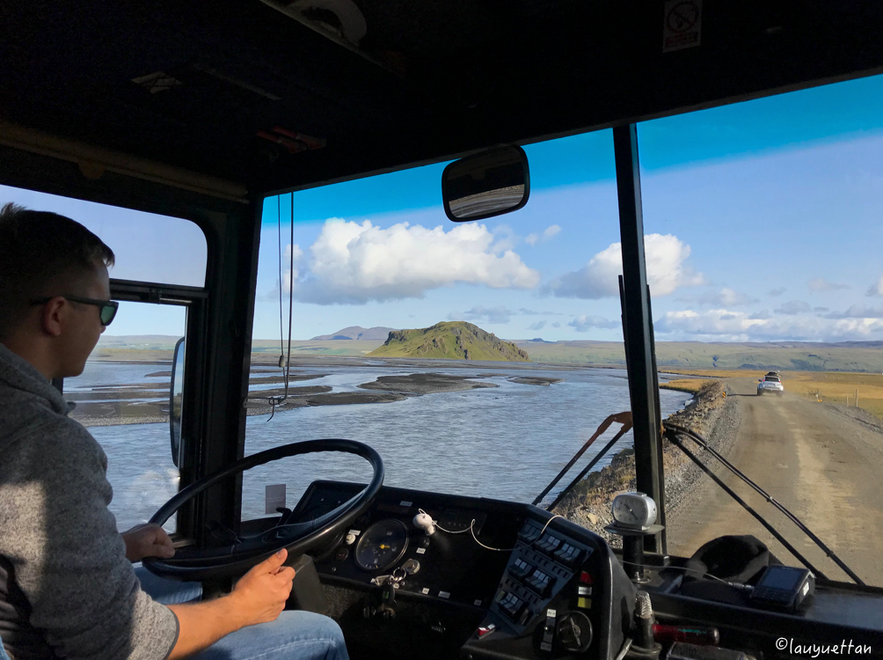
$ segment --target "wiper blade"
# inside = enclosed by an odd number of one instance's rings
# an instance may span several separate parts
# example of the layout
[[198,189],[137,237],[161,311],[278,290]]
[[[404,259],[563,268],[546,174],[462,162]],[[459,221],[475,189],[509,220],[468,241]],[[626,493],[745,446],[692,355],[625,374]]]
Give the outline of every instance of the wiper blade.
[[622,436],[632,428],[632,417],[630,411],[620,413],[608,416],[599,426],[595,432],[560,472],[534,500],[531,505],[538,505],[542,500],[564,476],[594,442],[599,437],[615,422],[622,424],[622,428],[614,437],[592,460],[568,486],[560,492],[554,501],[546,510],[552,511],[557,505],[589,471],[613,446]]
[[815,574],[825,580],[830,581],[823,573],[816,568],[804,557],[767,521],[744,501],[689,450],[685,447],[677,436],[678,433],[685,435],[698,444],[781,512],[825,552],[826,556],[836,563],[855,583],[862,586],[867,586],[828,546],[791,512],[709,445],[707,441],[698,434],[688,428],[667,422],[662,422],[669,440],[678,447],[729,495],[764,526],[782,545]]

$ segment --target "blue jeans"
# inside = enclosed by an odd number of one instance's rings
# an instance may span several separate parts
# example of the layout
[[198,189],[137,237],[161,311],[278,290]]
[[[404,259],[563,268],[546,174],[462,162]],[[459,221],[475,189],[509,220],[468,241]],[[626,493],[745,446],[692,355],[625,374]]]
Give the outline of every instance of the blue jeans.
[[[194,660],[286,660],[290,658],[300,660],[349,660],[342,633],[337,623],[328,617],[305,611],[283,611],[276,621],[243,628],[226,636],[204,651],[194,656]],[[136,566],[135,571],[144,591],[160,603],[167,605],[183,603],[201,597],[202,589],[200,583],[184,583],[161,579],[140,566]]]

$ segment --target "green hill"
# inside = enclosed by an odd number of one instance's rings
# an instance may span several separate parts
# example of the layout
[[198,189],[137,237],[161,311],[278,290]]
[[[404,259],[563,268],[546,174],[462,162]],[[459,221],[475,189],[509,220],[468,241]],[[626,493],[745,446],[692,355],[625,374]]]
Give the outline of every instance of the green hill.
[[514,361],[523,362],[530,361],[528,353],[509,342],[505,342],[469,322],[443,322],[424,329],[411,329],[392,331],[384,344],[368,355],[382,357],[441,358],[467,360],[492,361]]

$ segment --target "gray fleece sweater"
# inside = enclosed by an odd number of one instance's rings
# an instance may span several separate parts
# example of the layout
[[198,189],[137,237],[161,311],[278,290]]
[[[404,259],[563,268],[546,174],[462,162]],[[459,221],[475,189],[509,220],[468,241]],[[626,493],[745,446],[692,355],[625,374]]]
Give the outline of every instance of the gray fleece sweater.
[[125,554],[125,547],[108,507],[113,491],[106,478],[107,456],[85,427],[67,417],[67,408],[61,395],[34,367],[0,343],[0,639],[13,660],[65,658],[72,660],[165,660],[177,640],[178,622],[173,612],[144,593]]

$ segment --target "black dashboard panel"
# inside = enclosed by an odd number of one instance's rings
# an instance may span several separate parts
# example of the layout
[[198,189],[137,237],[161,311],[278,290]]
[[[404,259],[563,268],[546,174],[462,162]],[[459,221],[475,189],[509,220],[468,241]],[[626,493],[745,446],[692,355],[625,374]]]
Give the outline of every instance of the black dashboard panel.
[[[368,511],[349,529],[313,555],[316,568],[333,605],[330,612],[341,624],[355,658],[421,657],[427,660],[460,656],[469,659],[616,658],[627,636],[635,636],[634,618],[636,587],[628,580],[620,562],[603,539],[563,518],[526,504],[383,487]],[[780,645],[782,641],[835,645],[852,641],[878,658],[883,651],[883,590],[820,584],[805,610],[793,614],[757,609],[746,595],[712,579],[685,584],[683,558],[648,557],[649,562],[666,566],[641,587],[650,593],[656,622],[691,629],[718,629],[722,651],[737,649],[758,658],[792,658]],[[364,486],[350,483],[314,481],[288,519],[293,522],[313,519],[335,508],[357,494]],[[391,575],[402,579],[387,602],[377,578]],[[422,510],[438,524],[432,535],[413,520]]]
[[[363,592],[362,609],[367,620],[385,611],[381,584],[389,574],[401,578],[394,594],[395,608],[421,607],[423,612],[459,611],[456,617],[474,622],[456,642],[461,654],[474,658],[512,655],[519,657],[561,657],[568,654],[556,632],[563,626],[581,631],[576,642],[589,657],[611,658],[619,648],[631,620],[635,591],[602,538],[561,518],[529,505],[384,487],[371,507],[348,532],[314,557],[323,584]],[[309,487],[289,520],[304,521],[326,513],[358,493],[362,485],[318,480]],[[414,524],[414,516],[423,511],[438,524],[432,535]],[[402,527],[407,531],[404,540],[397,531]],[[445,619],[430,614],[432,621]]]
[[[342,538],[335,547],[316,558],[316,565],[320,575],[367,588],[378,588],[371,581],[412,560],[419,564],[419,569],[401,582],[397,593],[444,601],[470,607],[487,608],[508,560],[508,551],[489,551],[476,544],[469,525],[474,520],[473,532],[487,545],[505,550],[513,548],[523,515],[515,510],[519,506],[499,502],[495,508],[490,501],[470,498],[460,498],[387,488],[383,488],[373,505],[350,530],[351,539]],[[408,547],[393,565],[370,570],[356,562],[356,550],[362,537],[389,520],[401,521],[408,531]],[[332,482],[316,482],[310,486],[292,516],[292,520],[301,521],[326,513],[351,497],[362,488],[358,485]],[[458,533],[446,533],[439,530],[429,537],[413,525],[413,518],[421,509],[429,513],[439,526]]]

